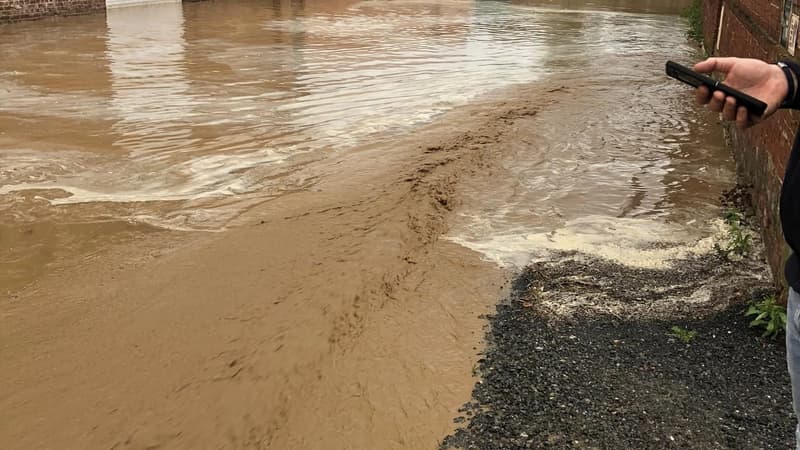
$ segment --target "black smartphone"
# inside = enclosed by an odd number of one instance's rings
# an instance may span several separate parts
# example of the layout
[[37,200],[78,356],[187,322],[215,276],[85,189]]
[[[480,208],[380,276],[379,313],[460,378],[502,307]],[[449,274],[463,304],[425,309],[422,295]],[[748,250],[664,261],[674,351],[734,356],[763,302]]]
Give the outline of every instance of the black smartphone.
[[672,61],[667,61],[666,66],[666,74],[669,76],[695,87],[705,85],[712,92],[716,90],[721,91],[727,95],[735,98],[738,106],[745,106],[751,115],[761,117],[764,113],[767,107],[766,103],[709,77]]

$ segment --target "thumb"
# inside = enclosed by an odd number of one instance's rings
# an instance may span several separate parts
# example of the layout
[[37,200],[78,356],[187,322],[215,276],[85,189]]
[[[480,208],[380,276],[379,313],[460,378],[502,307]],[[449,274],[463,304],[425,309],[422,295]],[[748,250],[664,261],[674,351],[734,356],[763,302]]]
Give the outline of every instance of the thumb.
[[700,73],[706,73],[719,72],[726,74],[732,70],[738,58],[728,57],[721,57],[723,58],[712,57],[694,65],[694,70]]

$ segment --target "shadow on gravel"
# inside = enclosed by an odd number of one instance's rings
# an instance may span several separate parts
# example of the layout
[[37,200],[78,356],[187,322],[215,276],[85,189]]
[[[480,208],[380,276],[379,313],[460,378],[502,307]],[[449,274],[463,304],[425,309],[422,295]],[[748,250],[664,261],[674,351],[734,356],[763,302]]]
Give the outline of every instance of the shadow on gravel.
[[[553,261],[532,265],[515,281],[514,294],[490,318],[487,350],[477,369],[481,378],[473,392],[473,400],[462,408],[463,415],[455,420],[463,426],[442,442],[441,449],[590,448],[619,449],[684,448],[790,448],[793,436],[790,384],[785,366],[784,343],[761,338],[758,332],[748,329],[748,319],[742,315],[746,304],[772,292],[768,277],[747,262],[731,262],[714,254],[677,262],[668,270],[631,268],[580,254],[558,254]],[[675,325],[697,333],[688,344],[670,331]]]

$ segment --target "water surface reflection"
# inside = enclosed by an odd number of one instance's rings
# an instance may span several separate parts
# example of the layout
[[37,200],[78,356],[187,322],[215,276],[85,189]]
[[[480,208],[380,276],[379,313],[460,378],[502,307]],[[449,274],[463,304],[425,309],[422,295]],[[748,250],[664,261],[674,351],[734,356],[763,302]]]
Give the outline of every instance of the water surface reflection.
[[[731,169],[713,118],[699,115],[686,93],[662,74],[665,59],[689,61],[700,56],[684,37],[685,23],[677,14],[690,0],[553,0],[475,1],[465,0],[275,1],[268,3],[247,0],[156,5],[109,10],[106,17],[88,16],[0,26],[0,225],[11,231],[0,236],[23,236],[22,226],[47,223],[71,224],[123,220],[178,229],[219,229],[251,205],[292,190],[313,188],[318,176],[304,167],[361,145],[390,143],[443,113],[491,91],[533,82],[579,88],[536,123],[537,142],[522,142],[508,164],[512,176],[494,186],[511,195],[475,192],[476,210],[468,211],[454,233],[475,247],[489,239],[551,231],[585,217],[656,218],[687,223],[692,212],[710,208],[720,187],[730,180]],[[17,246],[3,261],[24,259]]]

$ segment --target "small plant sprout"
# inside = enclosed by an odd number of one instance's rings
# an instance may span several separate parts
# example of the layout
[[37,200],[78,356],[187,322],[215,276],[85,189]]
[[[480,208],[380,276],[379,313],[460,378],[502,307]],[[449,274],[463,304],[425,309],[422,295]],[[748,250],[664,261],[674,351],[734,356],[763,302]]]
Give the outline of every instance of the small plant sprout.
[[774,296],[770,296],[757,303],[750,306],[745,313],[746,316],[756,316],[750,323],[750,327],[757,327],[765,329],[761,337],[772,337],[774,340],[780,333],[785,331],[787,316],[784,306],[777,304]]
[[723,248],[720,244],[715,244],[715,249],[721,254],[726,257],[734,256],[741,257],[745,256],[751,251],[751,237],[744,223],[744,215],[738,211],[732,209],[727,211],[725,215],[724,220],[728,227],[727,236],[727,245]]
[[676,325],[671,328],[670,334],[678,338],[685,343],[688,344],[697,336],[697,331],[685,329]]

